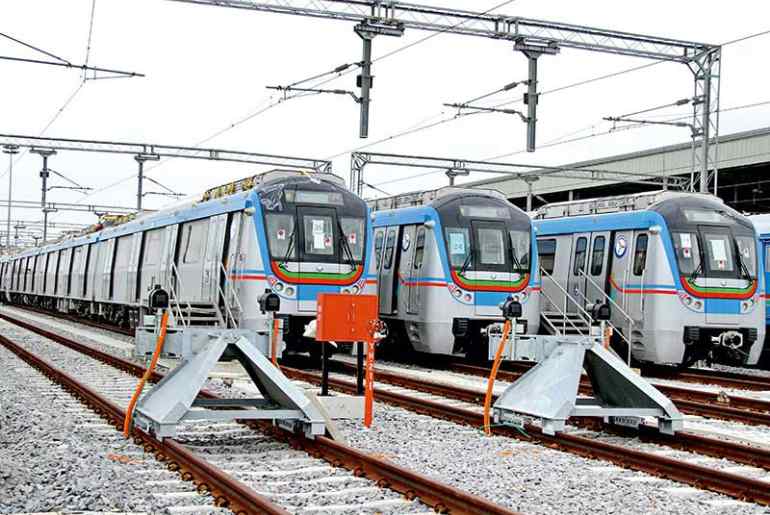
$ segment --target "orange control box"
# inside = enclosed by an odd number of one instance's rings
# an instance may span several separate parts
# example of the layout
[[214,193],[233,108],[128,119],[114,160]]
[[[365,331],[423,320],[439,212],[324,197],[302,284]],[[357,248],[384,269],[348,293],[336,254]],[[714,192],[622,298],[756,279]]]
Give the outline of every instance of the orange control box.
[[316,340],[321,341],[355,342],[364,341],[370,341],[372,337],[372,324],[379,318],[378,309],[378,297],[374,295],[359,295],[322,293],[317,296],[317,329]]

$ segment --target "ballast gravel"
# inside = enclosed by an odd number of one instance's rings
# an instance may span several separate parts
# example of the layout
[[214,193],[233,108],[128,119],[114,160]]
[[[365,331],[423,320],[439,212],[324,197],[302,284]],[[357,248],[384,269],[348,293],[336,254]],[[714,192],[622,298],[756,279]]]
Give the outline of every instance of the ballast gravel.
[[[178,478],[132,441],[124,439],[114,429],[65,391],[26,364],[5,348],[0,347],[0,368],[3,372],[0,388],[0,513],[31,513],[55,511],[77,512],[82,511],[146,513],[168,513],[169,506],[179,503],[172,498],[158,497],[158,489],[148,484],[149,479],[170,479]],[[189,505],[211,504],[211,499],[196,494],[190,482],[185,488],[192,496],[183,503]],[[220,512],[200,505],[201,513]]]
[[498,436],[487,437],[478,429],[459,425],[376,403],[374,424],[368,431],[358,422],[342,422],[340,427],[351,445],[380,456],[434,478],[524,513],[533,514],[637,513],[654,514],[749,514],[770,513],[766,508],[709,492],[696,490],[685,485],[614,466],[606,462],[586,459],[531,443]]

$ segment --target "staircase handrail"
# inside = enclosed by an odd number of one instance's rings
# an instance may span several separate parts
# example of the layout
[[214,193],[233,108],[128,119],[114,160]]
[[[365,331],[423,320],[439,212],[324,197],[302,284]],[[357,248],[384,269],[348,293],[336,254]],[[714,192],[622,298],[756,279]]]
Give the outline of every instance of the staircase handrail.
[[224,291],[221,285],[218,284],[218,290],[224,301],[226,315],[231,322],[234,328],[237,328],[239,324],[236,320],[230,304],[230,297],[232,297],[234,301],[239,313],[243,313],[243,307],[237,295],[230,284],[230,277],[229,272],[222,262],[219,262],[220,268],[224,275]]
[[[553,284],[565,295],[565,313],[568,300],[571,300],[577,309],[579,314],[589,326],[592,321],[591,315],[577,302],[572,295],[553,278],[554,277],[541,267],[541,275],[546,278],[550,279]],[[552,300],[552,304],[556,305],[555,304]]]
[[580,274],[588,280],[596,289],[601,295],[605,299],[617,309],[630,323],[630,326],[634,324],[633,318],[613,299],[606,293],[602,287],[601,287],[592,279],[589,276],[585,271],[581,269]]
[[[169,281],[170,294],[170,300],[172,304],[172,312],[175,305],[176,310],[183,327],[187,327],[188,325],[185,319],[179,299],[175,288],[174,287],[174,280]],[[170,261],[172,275],[178,282],[179,290],[183,290],[182,280],[178,270],[173,260]],[[192,314],[192,307],[189,302],[185,302],[189,313]]]
[[[540,293],[556,308],[562,317],[563,321],[563,326],[562,335],[564,335],[566,327],[567,320],[577,332],[582,336],[584,336],[583,332],[572,320],[568,318],[567,314],[563,311],[561,309],[545,291],[541,289]],[[552,328],[556,329],[555,325],[552,323],[545,316],[545,320],[550,324]]]

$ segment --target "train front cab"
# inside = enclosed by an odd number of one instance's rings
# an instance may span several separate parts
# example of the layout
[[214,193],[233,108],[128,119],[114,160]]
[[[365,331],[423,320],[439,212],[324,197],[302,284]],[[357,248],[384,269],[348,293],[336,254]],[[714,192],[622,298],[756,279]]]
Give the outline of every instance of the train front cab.
[[[770,270],[768,266],[770,263],[770,234],[769,227],[770,215],[761,215],[758,217],[752,217],[752,219],[758,218],[763,220],[759,221],[755,220],[755,226],[759,232],[760,252],[761,260],[764,266],[765,280],[765,286],[770,278]],[[766,330],[763,350],[758,365],[761,368],[770,370],[770,336],[766,328],[770,326],[770,303],[767,302],[767,295],[765,295],[765,308]]]
[[524,307],[523,323],[528,331],[537,331],[539,318],[537,275],[531,272],[538,269],[530,218],[501,198],[467,194],[443,196],[426,206],[405,208],[374,213],[374,259],[370,265],[379,278],[378,289],[381,317],[388,322],[396,339],[406,337],[416,351],[444,355],[464,354],[476,357],[487,356],[485,329],[491,323],[502,320],[499,305],[510,295],[516,295]]
[[[584,308],[597,301],[605,301],[599,287],[633,320],[633,325],[617,309],[613,310],[612,321],[631,342],[632,356],[639,361],[660,364],[688,365],[701,358],[729,364],[756,364],[764,335],[764,313],[762,299],[762,263],[757,261],[757,245],[753,229],[747,219],[718,201],[698,194],[660,201],[645,210],[536,221],[539,252],[543,266]],[[554,309],[545,298],[564,299],[559,289],[543,279],[543,311]],[[569,301],[566,309],[573,312],[578,309]],[[622,344],[619,349],[622,355],[628,349]]]
[[[281,313],[286,319],[285,331],[288,350],[316,352],[321,348],[303,335],[307,324],[316,317],[317,297],[320,293],[374,294],[376,279],[366,275],[366,258],[371,254],[367,206],[361,199],[330,178],[322,180],[312,180],[304,175],[290,179],[283,177],[274,181],[265,181],[255,193],[254,244],[259,250],[246,272],[266,282],[257,282],[281,297]],[[260,295],[264,289],[249,294]]]

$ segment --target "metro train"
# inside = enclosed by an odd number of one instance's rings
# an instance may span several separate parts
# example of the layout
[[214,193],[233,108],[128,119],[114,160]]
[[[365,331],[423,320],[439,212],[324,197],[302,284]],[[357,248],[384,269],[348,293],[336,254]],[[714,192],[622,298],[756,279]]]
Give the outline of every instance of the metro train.
[[[760,259],[763,263],[765,275],[765,285],[770,277],[769,261],[770,253],[770,215],[755,215],[749,217],[755,227],[760,243]],[[770,370],[770,344],[766,330],[764,349],[759,361],[758,365],[762,368]],[[765,314],[766,320],[766,327],[770,326],[770,306],[766,305],[766,310]]]
[[575,319],[598,303],[610,304],[613,324],[618,331],[614,341],[623,357],[628,351],[637,362],[689,366],[700,360],[733,365],[755,365],[759,360],[765,337],[765,281],[763,261],[756,258],[760,249],[752,222],[714,196],[689,193],[660,191],[619,197],[550,204],[536,211],[534,223],[543,272],[541,301],[544,321],[556,312]]
[[503,321],[499,304],[511,295],[522,303],[523,317],[519,322],[527,332],[537,332],[539,325],[539,281],[537,252],[530,218],[495,191],[447,187],[438,190],[371,201],[374,238],[374,259],[369,262],[370,275],[378,276],[379,311],[395,342],[407,340],[415,351],[440,355],[463,355],[476,359],[487,359],[487,340],[484,329],[491,323]]
[[240,328],[254,328],[259,314],[258,297],[269,290],[281,297],[279,316],[284,319],[284,333],[288,350],[308,350],[309,341],[302,336],[306,324],[316,316],[316,295],[323,292],[374,293],[376,280],[366,274],[371,242],[367,204],[345,188],[343,180],[331,174],[275,170],[207,191],[203,197],[95,231],[0,259],[0,283],[6,301],[97,318],[134,328],[147,312],[148,292],[156,283],[169,291],[178,309],[171,312],[185,319],[171,322],[198,325],[231,325],[236,318]]

